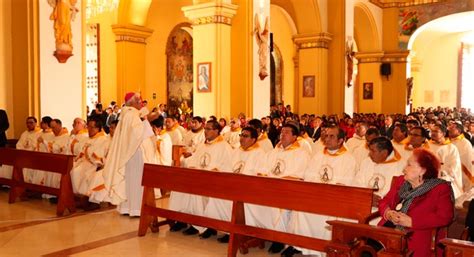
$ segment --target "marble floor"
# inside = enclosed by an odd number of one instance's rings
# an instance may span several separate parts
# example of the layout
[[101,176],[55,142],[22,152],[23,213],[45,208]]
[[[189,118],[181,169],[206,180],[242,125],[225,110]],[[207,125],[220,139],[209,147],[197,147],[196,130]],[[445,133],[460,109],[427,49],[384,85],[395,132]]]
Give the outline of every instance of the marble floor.
[[[159,233],[154,234],[149,232],[143,237],[137,237],[139,218],[132,218],[120,215],[113,209],[102,206],[100,210],[92,212],[83,212],[79,210],[75,214],[59,218],[55,216],[56,206],[43,199],[30,199],[26,201],[20,201],[13,204],[8,204],[8,191],[3,188],[0,192],[0,257],[15,256],[79,256],[83,257],[100,256],[161,256],[178,257],[185,256],[202,257],[227,256],[227,244],[218,243],[215,236],[203,241],[197,236],[185,236],[180,233],[170,233],[167,226],[162,227]],[[270,256],[266,251],[253,248],[246,256],[250,257],[263,256]],[[167,205],[167,200],[158,200],[157,205]]]

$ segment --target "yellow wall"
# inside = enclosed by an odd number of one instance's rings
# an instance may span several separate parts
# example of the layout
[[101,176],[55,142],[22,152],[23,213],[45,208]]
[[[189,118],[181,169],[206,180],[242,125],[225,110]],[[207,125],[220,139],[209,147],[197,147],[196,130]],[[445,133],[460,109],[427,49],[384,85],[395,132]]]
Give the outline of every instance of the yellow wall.
[[[175,26],[181,23],[189,21],[184,15],[180,7],[192,5],[192,0],[175,0],[171,1],[167,0],[154,0],[151,5],[148,14],[147,27],[154,30],[153,34],[147,39],[146,52],[146,70],[145,79],[146,94],[143,98],[148,100],[150,110],[159,104],[167,102],[167,83],[166,50],[166,46],[169,35]],[[152,99],[153,93],[156,93],[156,99]]]
[[13,91],[12,84],[13,86],[12,75],[12,56],[10,50],[12,46],[11,12],[12,4],[12,0],[6,0],[0,2],[0,29],[3,33],[0,33],[0,56],[3,56],[0,60],[0,109],[4,109],[9,117],[11,125],[9,130],[7,130],[7,137],[10,138],[13,136],[13,97]]
[[[363,63],[359,64],[358,84],[357,88],[358,92],[358,106],[359,104],[358,112],[365,113],[374,112],[381,113],[382,109],[382,80],[379,74],[380,65],[379,61],[374,63]],[[373,83],[373,99],[363,99],[363,83]]]
[[[413,50],[416,54],[417,59],[420,63],[419,72],[413,73],[415,80],[413,95],[413,106],[416,107],[422,106],[426,107],[433,106],[441,106],[452,107],[456,106],[457,83],[458,69],[458,51],[460,47],[460,40],[468,33],[457,33],[453,34],[447,34],[434,40],[431,44],[420,46],[415,43]],[[424,101],[430,99],[425,99],[425,91],[433,91],[433,101]],[[442,90],[449,95],[446,99],[441,99]]]
[[118,10],[111,12],[106,12],[87,20],[87,23],[100,23],[100,100],[106,107],[113,100],[117,101],[120,96],[117,95],[117,58],[115,37],[111,26],[117,23],[117,16]]
[[253,28],[253,5],[252,1],[244,0],[234,0],[232,3],[239,6],[237,13],[232,20],[231,39],[231,108],[230,112],[232,117],[237,117],[238,114],[242,112],[247,116],[252,115],[253,102],[252,101],[253,92],[252,88],[253,82],[253,60],[252,56],[253,50],[253,35],[251,32]]
[[278,46],[282,55],[283,63],[283,99],[284,103],[295,107],[295,103],[294,101],[295,97],[294,74],[294,63],[293,59],[295,51],[293,42],[292,37],[296,31],[293,31],[288,19],[289,17],[282,12],[286,12],[281,8],[277,6],[271,5],[271,25],[270,27],[273,34],[274,43]]

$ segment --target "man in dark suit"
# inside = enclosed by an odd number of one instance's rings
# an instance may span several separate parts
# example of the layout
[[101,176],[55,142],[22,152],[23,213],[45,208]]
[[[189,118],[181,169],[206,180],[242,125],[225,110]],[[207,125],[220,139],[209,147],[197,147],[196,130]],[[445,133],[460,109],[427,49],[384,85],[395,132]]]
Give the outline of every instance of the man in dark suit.
[[384,127],[380,129],[380,132],[381,136],[385,136],[390,139],[392,139],[393,135],[392,137],[394,126],[393,117],[389,115],[385,117],[384,124],[385,125]]
[[5,110],[0,109],[0,147],[5,147],[7,143],[6,132],[6,131],[9,127],[9,124],[7,114]]

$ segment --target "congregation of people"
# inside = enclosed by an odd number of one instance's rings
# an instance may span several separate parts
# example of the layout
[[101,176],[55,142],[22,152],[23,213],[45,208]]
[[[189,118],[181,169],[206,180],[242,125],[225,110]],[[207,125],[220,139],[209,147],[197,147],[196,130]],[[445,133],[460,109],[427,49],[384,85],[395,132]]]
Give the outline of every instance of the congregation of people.
[[[70,133],[61,120],[45,116],[38,122],[35,117],[26,117],[26,128],[16,144],[16,149],[74,155],[75,160],[71,175],[73,190],[81,199],[81,207],[87,210],[100,209],[100,203],[107,202],[116,205],[121,215],[140,216],[143,188],[141,184],[144,163],[172,165],[172,145],[180,145],[185,148],[180,160],[183,167],[256,176],[376,189],[372,208],[380,213],[380,218],[371,224],[413,231],[408,244],[415,256],[427,256],[431,248],[432,229],[446,227],[453,221],[455,210],[474,197],[471,181],[473,174],[474,117],[468,110],[452,108],[419,108],[407,115],[398,114],[386,115],[382,114],[324,115],[307,114],[299,115],[291,112],[291,106],[280,104],[271,106],[269,115],[259,119],[246,117],[243,113],[231,119],[193,116],[186,114],[169,114],[164,103],[150,111],[138,93],[128,93],[121,109],[114,101],[105,110],[99,103],[86,120],[75,118]],[[338,218],[251,204],[245,204],[245,216],[247,225],[330,240],[331,230],[326,221]],[[170,210],[230,221],[232,205],[230,201],[171,191],[169,205]],[[24,181],[59,188],[59,175],[48,172],[24,169]],[[218,233],[215,229],[176,222],[169,231],[208,238]],[[306,255],[320,255],[321,253],[307,249],[285,245],[279,242],[272,242],[268,252],[289,256],[300,253]],[[0,169],[0,177],[11,177],[12,168],[4,165]],[[229,242],[229,235],[222,233],[217,240],[223,243]],[[440,230],[438,240],[446,236],[446,232]],[[8,130],[0,121],[0,132]],[[162,195],[156,189],[155,195],[158,199]]]

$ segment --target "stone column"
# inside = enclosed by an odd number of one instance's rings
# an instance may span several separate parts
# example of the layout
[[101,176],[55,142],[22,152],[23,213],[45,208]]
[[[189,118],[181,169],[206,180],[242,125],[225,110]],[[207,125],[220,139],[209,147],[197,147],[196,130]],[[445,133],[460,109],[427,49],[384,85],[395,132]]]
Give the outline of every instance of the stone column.
[[[194,107],[193,105],[194,115],[205,116],[215,115],[218,117],[230,117],[231,113],[231,23],[232,19],[236,13],[237,6],[221,1],[215,2],[199,3],[181,8],[184,14],[193,24],[193,62],[195,74],[193,96]],[[199,76],[198,64],[203,64],[210,68],[209,75],[208,90],[198,90]]]
[[[301,114],[306,113],[314,113],[319,115],[328,113],[328,93],[330,92],[328,89],[328,46],[332,39],[332,35],[328,33],[316,33],[314,34],[303,34],[295,35],[293,39],[297,49],[295,65],[295,111]],[[305,90],[306,94],[311,93],[312,89],[304,88],[310,86],[311,76],[314,76],[314,96],[302,96]],[[304,84],[306,78],[307,85]]]
[[118,102],[121,103],[125,100],[122,99],[126,92],[140,92],[144,100],[153,96],[147,94],[145,84],[145,71],[146,39],[154,32],[151,29],[140,26],[126,24],[119,24],[111,26],[116,38],[117,64],[117,90]]

